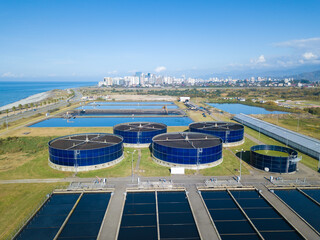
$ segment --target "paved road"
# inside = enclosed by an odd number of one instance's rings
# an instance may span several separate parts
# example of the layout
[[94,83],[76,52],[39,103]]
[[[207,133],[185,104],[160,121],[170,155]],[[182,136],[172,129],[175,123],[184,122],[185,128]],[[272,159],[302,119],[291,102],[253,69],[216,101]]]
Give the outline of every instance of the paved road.
[[70,100],[72,102],[77,102],[81,101],[81,99],[83,96],[79,90],[80,89],[73,89],[75,94]]
[[27,118],[35,115],[39,113],[46,113],[50,110],[57,108],[65,107],[68,103],[65,101],[60,101],[60,102],[42,107],[38,108],[34,111],[35,110],[31,110],[25,111],[20,113],[19,109],[15,114],[7,116],[9,117],[7,118],[6,116],[1,118],[0,120],[0,124],[2,124],[6,122],[7,121],[8,123],[13,122],[19,120],[23,118]]
[[27,118],[35,115],[39,113],[46,113],[50,110],[52,110],[58,108],[66,107],[69,103],[68,101],[73,102],[77,102],[81,101],[82,95],[78,89],[73,89],[75,93],[74,97],[71,98],[67,100],[62,100],[56,103],[37,108],[34,112],[34,110],[31,110],[20,112],[18,109],[15,114],[9,115],[8,117],[4,116],[5,117],[0,118],[0,124],[2,124],[6,122],[7,121],[8,123],[13,122],[19,120],[23,118]]

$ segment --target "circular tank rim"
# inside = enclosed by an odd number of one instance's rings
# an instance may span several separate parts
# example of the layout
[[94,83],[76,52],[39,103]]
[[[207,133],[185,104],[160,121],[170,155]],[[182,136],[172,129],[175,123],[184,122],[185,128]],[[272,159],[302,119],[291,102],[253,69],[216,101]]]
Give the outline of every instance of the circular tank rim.
[[[117,124],[113,126],[113,133],[115,130],[120,131],[125,131],[123,130],[115,129],[119,126],[124,125],[134,124],[143,123],[153,124],[162,125],[163,128],[160,130],[167,129],[168,126],[167,125],[162,123],[152,122],[140,121],[142,122],[129,122]],[[149,131],[143,131],[146,132],[151,132],[158,131],[161,129],[152,129]],[[139,131],[132,131],[135,132],[141,132]]]
[[[264,144],[266,145],[255,145],[250,148],[250,152],[252,152],[257,155],[260,156],[268,156],[268,157],[280,159],[285,160],[289,158],[292,153],[294,153],[294,155],[293,155],[295,158],[298,157],[298,152],[295,150],[291,148],[275,145],[268,145]],[[265,154],[263,154],[255,152],[257,150],[273,150],[271,149],[254,149],[260,147],[265,147],[263,146],[268,147],[266,146],[276,147],[280,147],[284,149],[290,150],[291,153],[287,152],[289,155],[288,157],[278,156],[272,156]],[[275,151],[283,152],[285,151],[282,151],[277,150]]]
[[[240,126],[240,129],[231,129],[228,131],[235,131],[244,130],[244,126],[242,124],[238,123],[231,122],[225,121],[202,121],[198,122],[194,122],[189,124],[188,127],[190,130],[191,126],[191,125],[195,124],[204,123],[232,123],[234,125]],[[218,128],[214,130],[205,130],[207,131],[216,132],[214,131],[219,132],[223,132],[227,130],[223,129],[218,129]],[[192,127],[195,129],[200,129],[198,128]]]
[[152,154],[152,158],[154,162],[160,165],[167,167],[182,167],[186,169],[196,170],[199,169],[204,169],[218,166],[219,165],[223,162],[223,156],[219,159],[209,163],[205,163],[197,165],[198,164],[188,164],[174,163],[159,159]]
[[[152,139],[152,143],[150,144],[153,144],[155,140],[153,140],[157,137],[159,137],[163,135],[171,135],[184,133],[185,134],[189,134],[187,135],[192,134],[192,135],[195,134],[200,134],[205,135],[216,138],[216,139],[220,141],[220,143],[216,145],[212,146],[214,145],[207,147],[201,147],[204,148],[209,148],[216,147],[220,145],[221,145],[222,148],[223,146],[223,141],[220,137],[205,133],[195,132],[170,132],[168,133],[169,132],[165,133],[159,134],[155,136]],[[188,149],[190,148],[186,148],[174,146],[165,146],[166,147],[181,149]],[[156,143],[162,146],[164,146],[165,145],[162,145],[158,143]]]
[[60,139],[73,136],[93,135],[96,134],[105,135],[114,136],[118,137],[121,141],[119,143],[115,143],[112,145],[104,147],[100,147],[88,149],[79,149],[79,151],[85,151],[99,149],[106,148],[117,145],[118,144],[123,144],[123,137],[117,134],[107,133],[78,133],[80,134],[75,134],[67,135],[55,138],[51,140],[47,143],[49,148],[54,149],[66,151],[73,151],[75,150],[70,150],[58,148],[54,147],[50,145],[52,142],[57,140]]
[[108,168],[112,166],[114,166],[121,162],[124,158],[124,151],[120,157],[109,162],[107,162],[99,164],[83,166],[76,166],[78,167],[62,165],[54,163],[50,160],[50,156],[48,159],[48,165],[52,168],[56,170],[67,172],[74,172],[76,171],[81,172],[85,172],[95,170],[103,169]]

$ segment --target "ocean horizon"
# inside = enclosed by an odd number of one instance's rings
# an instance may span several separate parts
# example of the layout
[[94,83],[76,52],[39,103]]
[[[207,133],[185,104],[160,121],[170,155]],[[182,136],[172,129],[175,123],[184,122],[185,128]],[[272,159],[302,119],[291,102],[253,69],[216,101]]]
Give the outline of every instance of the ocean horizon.
[[97,85],[97,82],[71,82],[64,81],[66,82],[60,81],[49,82],[29,81],[0,81],[0,107],[13,103],[26,98],[35,94],[49,91],[55,89],[64,89],[81,87],[86,86],[92,86]]

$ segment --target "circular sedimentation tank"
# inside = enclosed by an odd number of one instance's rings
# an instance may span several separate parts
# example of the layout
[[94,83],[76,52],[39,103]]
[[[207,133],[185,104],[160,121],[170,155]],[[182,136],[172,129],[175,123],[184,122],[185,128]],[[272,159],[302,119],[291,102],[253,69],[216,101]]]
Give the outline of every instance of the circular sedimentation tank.
[[261,170],[273,172],[278,173],[287,173],[296,172],[297,162],[301,160],[298,156],[297,151],[287,147],[278,146],[274,145],[257,145],[251,147],[250,152],[250,164],[254,167]]
[[152,141],[152,138],[157,135],[168,132],[167,131],[167,125],[161,123],[149,122],[128,122],[130,123],[125,123],[119,124],[114,126],[113,130],[114,134],[116,134],[122,136],[123,138],[124,145],[127,147],[149,147]]
[[49,164],[52,168],[63,171],[86,171],[104,168],[114,165],[121,161],[123,158],[123,138],[117,135],[105,133],[87,133],[85,134],[78,134],[65,136],[53,139],[48,143],[49,151]]
[[244,143],[244,126],[240,124],[231,122],[194,122],[196,123],[191,123],[189,126],[189,130],[192,132],[197,132],[209,134],[216,136],[221,138],[223,142],[223,146],[227,147],[230,146],[236,146],[240,145]]
[[152,153],[154,161],[161,165],[172,167],[183,167],[189,169],[201,169],[211,167],[218,165],[223,162],[222,155],[222,142],[221,138],[208,134],[192,132],[178,132],[174,133],[168,133],[162,134],[155,136],[152,140]]

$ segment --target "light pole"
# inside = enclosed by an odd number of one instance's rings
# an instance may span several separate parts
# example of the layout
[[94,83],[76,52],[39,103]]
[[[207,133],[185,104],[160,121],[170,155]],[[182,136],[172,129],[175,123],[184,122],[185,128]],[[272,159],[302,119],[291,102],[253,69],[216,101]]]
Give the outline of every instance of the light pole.
[[320,152],[318,155],[318,170],[320,173]]
[[320,144],[317,144],[315,145],[319,147],[318,160],[318,172],[320,172]]
[[[242,155],[243,149],[241,149],[240,156],[240,169],[239,182],[241,179],[241,172],[242,164],[241,159],[242,161]],[[238,152],[238,150],[235,151]]]
[[133,177],[134,179],[133,170],[133,154],[134,154],[136,150],[135,150],[132,152],[127,151],[128,155],[130,152],[132,155],[132,162],[131,166],[132,170],[131,178],[132,184],[133,182]]
[[240,158],[240,177],[239,182],[241,179],[241,175],[242,161],[242,155],[243,149],[241,149]]
[[78,165],[78,155],[80,154],[80,150],[74,150],[75,166],[74,164],[75,170],[75,175],[77,175]]

